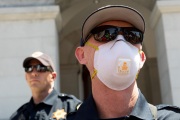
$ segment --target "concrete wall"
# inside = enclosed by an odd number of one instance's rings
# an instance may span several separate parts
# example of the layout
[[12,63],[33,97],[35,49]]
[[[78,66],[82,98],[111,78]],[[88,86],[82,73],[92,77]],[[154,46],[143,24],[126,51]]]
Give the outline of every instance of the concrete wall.
[[[21,105],[30,100],[31,94],[30,90],[25,80],[24,75],[24,71],[22,67],[22,63],[25,57],[29,55],[35,51],[41,51],[46,53],[50,55],[57,66],[56,69],[59,74],[59,70],[58,37],[57,27],[55,19],[59,13],[59,6],[36,6],[34,7],[17,7],[13,8],[10,7],[2,8],[0,10],[0,65],[1,70],[0,71],[0,78],[1,82],[0,87],[0,119],[4,120],[9,118],[12,113],[16,111]],[[60,76],[58,76],[57,80],[55,87],[59,89],[59,80]]]

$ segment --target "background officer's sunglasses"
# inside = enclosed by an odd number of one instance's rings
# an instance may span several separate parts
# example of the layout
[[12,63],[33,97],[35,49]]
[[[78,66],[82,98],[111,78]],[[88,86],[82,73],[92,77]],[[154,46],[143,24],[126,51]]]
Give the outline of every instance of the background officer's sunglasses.
[[30,65],[25,67],[25,72],[29,73],[33,71],[34,67],[35,68],[37,72],[44,72],[48,71],[53,72],[52,68],[50,66],[46,66],[39,64],[37,65]]

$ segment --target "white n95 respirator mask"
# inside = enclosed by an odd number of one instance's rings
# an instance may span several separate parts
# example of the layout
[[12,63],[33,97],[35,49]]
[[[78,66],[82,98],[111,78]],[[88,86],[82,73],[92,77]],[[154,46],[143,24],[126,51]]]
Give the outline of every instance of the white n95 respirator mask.
[[123,36],[121,35],[119,35],[116,39],[105,44],[96,47],[89,42],[86,44],[94,48],[97,48],[95,52],[94,59],[94,73],[95,74],[91,75],[92,80],[96,74],[97,76],[101,82],[111,89],[119,91],[119,90],[123,90],[129,87],[136,79],[136,77],[140,68],[140,54],[138,48],[134,46],[130,43],[125,41]]

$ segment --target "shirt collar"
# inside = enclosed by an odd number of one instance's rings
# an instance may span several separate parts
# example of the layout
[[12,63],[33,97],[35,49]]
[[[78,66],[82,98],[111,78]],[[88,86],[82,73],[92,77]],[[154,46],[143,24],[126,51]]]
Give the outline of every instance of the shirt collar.
[[[43,103],[44,103],[48,105],[53,105],[58,95],[57,91],[54,89],[53,89],[51,93],[47,96],[46,97],[43,101],[38,104]],[[32,96],[29,103],[32,105],[34,105],[33,99]]]
[[53,90],[43,101],[43,103],[50,105],[53,105],[55,101],[58,96],[58,94],[56,90],[54,88]]
[[[51,107],[54,103],[58,95],[57,91],[54,89],[53,90],[43,101],[38,104],[38,105],[42,103],[49,105],[51,105]],[[29,101],[27,109],[28,111],[32,111],[34,109],[35,105],[32,97],[31,97],[30,101]]]
[[130,115],[130,116],[134,116],[141,119],[147,119],[148,117],[149,120],[152,119],[153,120],[154,119],[150,109],[149,106],[149,105],[145,98],[139,89],[139,94],[138,99],[135,105],[135,106],[132,111]]

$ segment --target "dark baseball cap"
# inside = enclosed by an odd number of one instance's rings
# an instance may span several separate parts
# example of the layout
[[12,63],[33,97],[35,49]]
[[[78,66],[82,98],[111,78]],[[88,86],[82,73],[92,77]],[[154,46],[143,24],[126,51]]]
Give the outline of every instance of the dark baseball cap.
[[23,63],[23,67],[27,66],[29,62],[33,59],[37,59],[39,61],[45,66],[52,66],[50,67],[54,70],[52,71],[55,71],[55,68],[51,58],[49,58],[51,57],[46,54],[38,51],[31,54],[31,55],[24,59]]
[[131,24],[142,32],[144,33],[145,31],[145,21],[142,15],[136,10],[135,9],[128,6],[122,5],[109,5],[102,7],[91,13],[85,20],[82,27],[82,31],[81,46],[84,46],[87,37],[91,30],[95,27],[104,22],[110,21],[113,20],[119,20],[127,22]]

